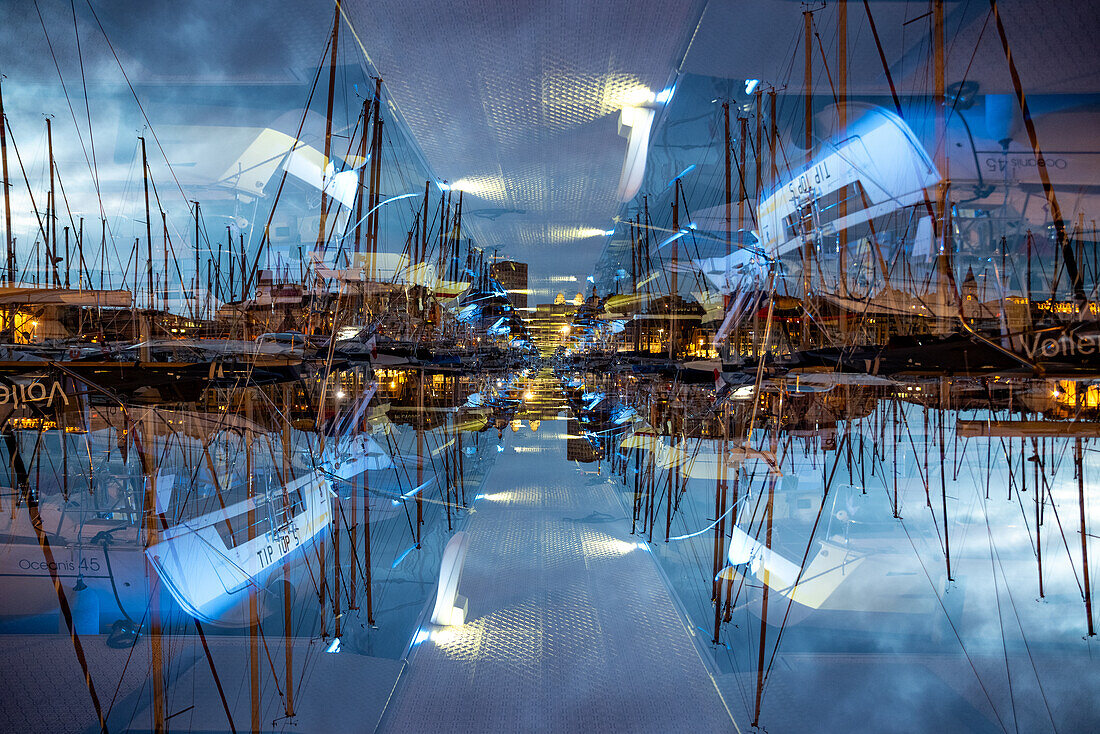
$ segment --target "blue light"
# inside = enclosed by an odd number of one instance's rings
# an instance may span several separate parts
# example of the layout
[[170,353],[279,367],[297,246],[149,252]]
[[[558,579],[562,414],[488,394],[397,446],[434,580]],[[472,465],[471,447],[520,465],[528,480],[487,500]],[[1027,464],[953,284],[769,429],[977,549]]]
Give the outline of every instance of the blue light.
[[408,548],[395,560],[391,566],[391,569],[395,569],[416,547],[415,544]]
[[383,201],[382,201],[369,210],[353,227],[357,226],[363,222],[375,211],[383,206],[392,202],[420,195],[416,192],[393,196]]
[[616,230],[613,228],[611,229],[605,230],[604,233],[607,236],[612,236],[614,235]]
[[676,181],[686,175],[692,171],[696,168],[696,164],[691,164],[686,168],[669,181],[668,186],[672,186]]
[[671,86],[666,88],[654,96],[655,103],[666,104],[672,97],[675,91],[676,85],[674,84]]
[[674,241],[682,237],[686,234],[686,230],[681,230],[667,238],[658,245],[656,249],[660,249]]
[[326,653],[336,653],[340,652],[341,646],[341,641],[339,637],[334,637],[329,646],[325,650]]
[[399,499],[392,500],[392,504],[395,506],[399,505],[402,501],[410,498],[430,485],[434,480],[434,478],[425,482],[419,486],[402,495]]
[[745,81],[745,94],[752,94],[760,83],[760,79],[749,79]]
[[744,501],[742,499],[729,508],[726,512],[713,522],[700,530],[692,533],[668,538],[669,541],[678,541],[692,538],[707,532],[716,526],[719,522],[727,516],[738,506]]
[[374,207],[368,214],[372,212],[376,209],[391,202],[403,199],[414,197],[420,195],[414,191],[413,193],[408,193],[391,197],[381,202]]

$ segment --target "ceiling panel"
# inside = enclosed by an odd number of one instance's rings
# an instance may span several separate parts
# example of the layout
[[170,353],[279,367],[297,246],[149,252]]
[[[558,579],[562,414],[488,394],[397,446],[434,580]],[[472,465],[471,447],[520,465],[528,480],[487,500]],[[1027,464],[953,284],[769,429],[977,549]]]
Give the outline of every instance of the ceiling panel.
[[419,0],[352,1],[344,5],[370,63],[379,71],[395,104],[437,175],[464,188],[466,220],[482,244],[531,263],[533,276],[564,271],[587,275],[602,247],[603,237],[593,235],[609,226],[618,209],[616,190],[627,143],[617,129],[617,111],[644,88],[657,93],[670,82],[703,9],[699,0],[649,0],[594,3],[583,0],[493,3],[464,0],[443,4]]

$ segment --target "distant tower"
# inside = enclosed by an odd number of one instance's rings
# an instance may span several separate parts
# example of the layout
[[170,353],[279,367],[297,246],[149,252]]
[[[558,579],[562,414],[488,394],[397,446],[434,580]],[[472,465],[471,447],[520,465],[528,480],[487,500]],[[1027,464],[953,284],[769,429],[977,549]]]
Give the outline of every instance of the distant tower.
[[961,285],[961,290],[962,309],[964,317],[969,318],[974,318],[980,310],[980,304],[978,292],[978,285],[972,268],[969,268]]
[[509,300],[513,307],[519,309],[526,309],[527,305],[528,277],[528,267],[526,263],[511,261],[498,261],[491,264],[489,270],[491,276],[500,283],[508,293]]
[[976,279],[972,267],[969,268],[962,284],[962,295],[964,302],[972,304],[978,302],[978,289]]

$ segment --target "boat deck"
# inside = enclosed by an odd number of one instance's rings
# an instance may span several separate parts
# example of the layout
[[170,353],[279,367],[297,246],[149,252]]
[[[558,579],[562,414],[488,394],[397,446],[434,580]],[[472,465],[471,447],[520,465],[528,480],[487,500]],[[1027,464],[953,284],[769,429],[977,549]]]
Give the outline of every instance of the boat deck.
[[595,465],[582,465],[593,473],[561,469],[567,445],[557,428],[565,422],[545,421],[541,432],[507,433],[505,450],[488,476],[467,527],[471,540],[459,592],[470,599],[467,625],[445,629],[426,623],[413,642],[408,668],[379,726],[381,732],[562,731],[614,732],[733,731],[737,729],[649,551],[630,532],[630,523],[605,476],[595,476]]

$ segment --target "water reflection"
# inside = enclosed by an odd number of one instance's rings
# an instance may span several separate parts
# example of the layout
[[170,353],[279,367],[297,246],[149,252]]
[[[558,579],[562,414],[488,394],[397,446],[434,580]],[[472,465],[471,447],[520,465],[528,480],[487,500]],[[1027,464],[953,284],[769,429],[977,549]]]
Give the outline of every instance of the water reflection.
[[146,634],[193,634],[197,623],[214,635],[246,635],[255,623],[273,635],[345,637],[344,647],[397,658],[410,638],[420,608],[434,584],[441,547],[468,507],[522,403],[521,375],[512,371],[477,375],[406,369],[354,370],[287,385],[207,389],[199,403],[137,407],[82,388],[51,370],[12,381],[11,392],[29,397],[7,403],[4,442],[8,487],[2,497],[0,566],[4,587],[0,626],[10,633],[65,631],[67,613],[79,635],[111,634],[107,644],[127,647]]
[[[206,636],[267,640],[270,654],[303,673],[309,658],[287,654],[299,640],[319,636],[345,651],[398,659],[409,644],[436,579],[442,548],[476,501],[508,501],[510,488],[483,482],[501,452],[539,450],[512,438],[518,431],[539,433],[563,457],[560,470],[614,485],[639,543],[651,548],[718,673],[720,687],[738,716],[782,723],[790,700],[832,694],[831,727],[861,702],[858,686],[876,686],[910,721],[996,730],[998,719],[1068,729],[1096,712],[1071,707],[1076,685],[1095,678],[1088,661],[1094,623],[1086,553],[1098,519],[1091,498],[1098,434],[1096,386],[1084,381],[989,378],[885,378],[806,369],[739,385],[687,381],[629,370],[585,372],[563,358],[553,368],[471,372],[417,368],[348,369],[322,379],[240,389],[212,388],[198,404],[150,407],[114,403],[49,373],[12,383],[22,403],[10,405],[4,448],[11,489],[3,495],[3,630],[8,633],[52,632],[65,623],[55,579],[76,632],[118,648]],[[941,701],[935,714],[913,707],[920,691]]]
[[639,535],[649,543],[727,685],[727,698],[744,705],[739,715],[773,725],[792,724],[791,706],[817,711],[821,696],[834,697],[827,726],[851,726],[831,717],[864,694],[846,688],[853,683],[907,698],[926,685],[924,669],[950,683],[934,717],[900,703],[901,728],[918,730],[939,720],[992,731],[1013,723],[1065,730],[1096,715],[1093,706],[1072,710],[1077,690],[1064,671],[1095,684],[1090,658],[1094,621],[1088,571],[1089,540],[1098,522],[1090,479],[1096,473],[1096,388],[1089,381],[982,378],[882,378],[811,369],[735,387],[692,384],[628,372],[613,375],[573,371],[574,361],[564,359],[557,374],[581,434],[592,448],[579,460],[606,466]]

